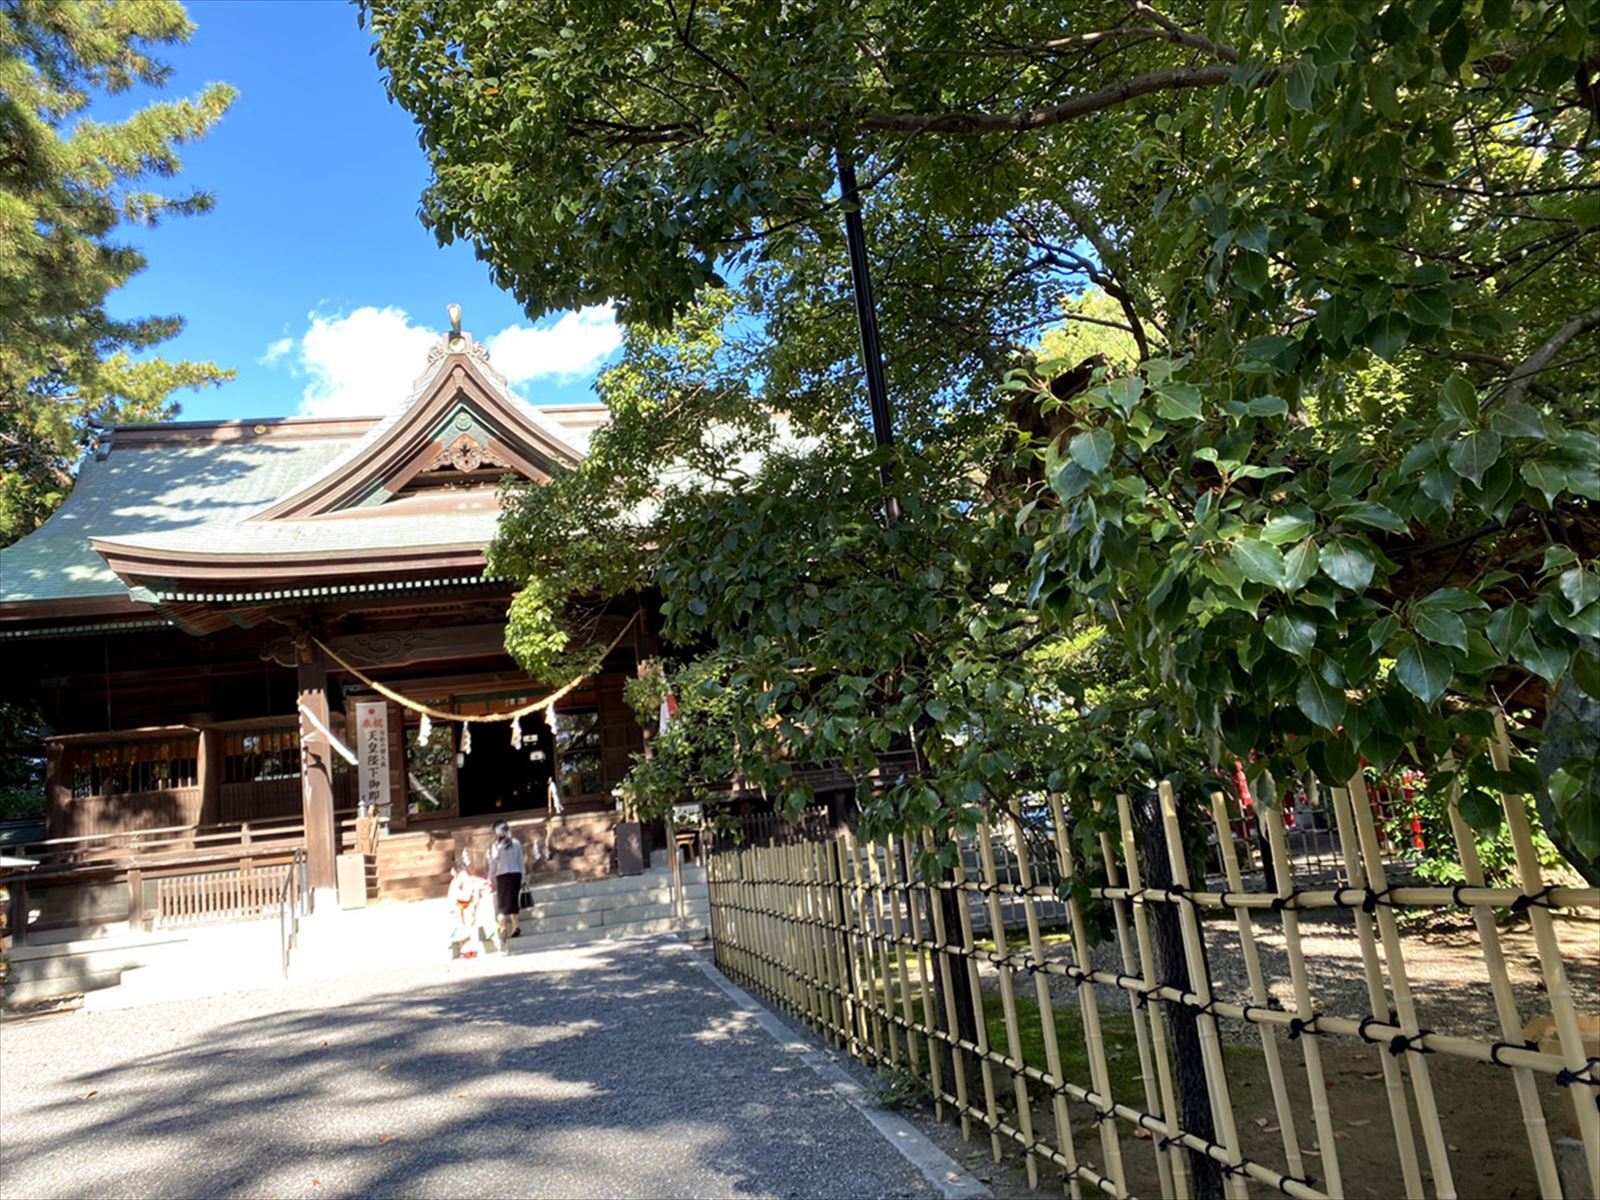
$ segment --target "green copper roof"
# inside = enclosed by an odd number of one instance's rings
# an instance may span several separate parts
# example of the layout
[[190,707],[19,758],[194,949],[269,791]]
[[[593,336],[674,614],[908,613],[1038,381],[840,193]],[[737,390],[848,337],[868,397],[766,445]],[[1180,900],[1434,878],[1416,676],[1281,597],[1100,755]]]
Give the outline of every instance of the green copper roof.
[[128,590],[90,545],[90,537],[117,538],[134,535],[185,536],[197,543],[217,546],[215,525],[228,525],[272,502],[317,473],[351,446],[351,440],[262,441],[114,447],[103,459],[86,458],[66,503],[36,531],[0,552],[0,603],[122,595]]

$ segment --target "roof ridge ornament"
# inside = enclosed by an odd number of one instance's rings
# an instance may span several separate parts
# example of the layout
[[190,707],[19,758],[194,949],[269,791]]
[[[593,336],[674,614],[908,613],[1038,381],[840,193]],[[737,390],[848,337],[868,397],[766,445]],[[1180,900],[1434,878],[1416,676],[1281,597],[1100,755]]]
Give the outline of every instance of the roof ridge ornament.
[[429,349],[426,368],[413,385],[419,387],[433,374],[438,363],[450,354],[461,354],[470,358],[496,381],[502,385],[509,387],[508,379],[492,365],[486,348],[475,341],[470,332],[462,331],[462,307],[457,303],[451,303],[445,308],[451,327]]

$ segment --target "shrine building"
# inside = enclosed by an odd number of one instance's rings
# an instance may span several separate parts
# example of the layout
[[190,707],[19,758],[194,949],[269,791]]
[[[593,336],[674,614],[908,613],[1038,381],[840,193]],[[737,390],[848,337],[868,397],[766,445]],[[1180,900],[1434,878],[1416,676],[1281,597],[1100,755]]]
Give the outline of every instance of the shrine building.
[[[388,816],[373,885],[381,897],[437,895],[464,833],[505,815],[541,850],[540,870],[581,875],[614,871],[615,787],[643,745],[643,731],[623,698],[623,685],[657,646],[653,611],[636,596],[599,604],[591,638],[609,649],[598,673],[585,681],[532,681],[505,653],[502,637],[513,585],[486,575],[484,549],[495,533],[500,482],[509,475],[537,482],[584,456],[590,433],[608,418],[603,405],[532,406],[514,395],[478,343],[456,327],[433,347],[423,375],[387,416],[363,419],[285,418],[116,426],[82,465],[69,499],[38,530],[0,552],[0,690],[37,701],[48,726],[47,838],[183,849],[189,862],[205,846],[303,845],[313,888],[334,885],[336,854],[349,845],[358,801],[372,801]],[[553,722],[536,712],[512,724],[424,720],[417,706],[464,716],[508,713],[544,700],[562,683]]]

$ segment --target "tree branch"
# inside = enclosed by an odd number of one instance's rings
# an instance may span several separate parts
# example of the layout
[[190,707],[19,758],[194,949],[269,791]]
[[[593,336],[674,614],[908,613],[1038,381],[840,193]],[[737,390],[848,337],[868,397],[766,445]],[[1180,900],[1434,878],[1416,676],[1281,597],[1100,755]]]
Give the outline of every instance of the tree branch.
[[[855,120],[858,128],[871,131],[909,133],[942,133],[966,135],[1027,131],[1047,128],[1112,108],[1144,95],[1177,90],[1222,86],[1230,81],[1235,69],[1227,64],[1159,71],[1131,78],[1098,91],[1086,93],[1049,108],[1026,110],[1013,113],[950,112],[938,114],[864,113]],[[1277,69],[1264,73],[1253,85],[1259,87],[1276,78]]]
[[1504,395],[1507,403],[1522,399],[1534,377],[1548,367],[1560,351],[1575,338],[1600,326],[1600,306],[1574,317],[1561,327],[1511,374],[1507,381]]

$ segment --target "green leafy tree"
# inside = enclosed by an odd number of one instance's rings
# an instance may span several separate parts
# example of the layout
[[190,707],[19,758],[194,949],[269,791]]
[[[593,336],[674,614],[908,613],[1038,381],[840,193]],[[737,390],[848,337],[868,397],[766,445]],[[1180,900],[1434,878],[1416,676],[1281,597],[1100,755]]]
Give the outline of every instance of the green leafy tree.
[[149,51],[186,40],[193,28],[180,4],[166,0],[5,0],[0,5],[0,273],[0,545],[35,528],[66,496],[76,459],[99,425],[171,417],[173,392],[233,377],[213,364],[144,357],[142,353],[179,333],[179,317],[115,318],[106,310],[107,297],[146,265],[142,254],[116,237],[120,227],[206,212],[213,200],[201,191],[174,196],[147,190],[147,180],[171,178],[179,169],[178,146],[200,136],[222,116],[235,94],[227,85],[211,84],[190,100],[150,103],[115,123],[98,122],[88,111],[94,94],[115,95],[139,86],[160,87],[171,72]]
[[[1486,832],[1497,820],[1493,790],[1539,789],[1575,862],[1600,850],[1593,754],[1502,773],[1487,766],[1493,711],[1525,706],[1537,724],[1569,688],[1600,695],[1600,12],[1584,0],[947,6],[875,1],[811,6],[543,3],[482,12],[465,0],[374,0],[366,6],[392,96],[417,117],[434,174],[423,219],[445,240],[465,238],[533,310],[616,297],[627,319],[658,324],[693,312],[706,288],[734,280],[760,408],[827,442],[806,470],[834,485],[823,495],[776,462],[749,515],[738,488],[706,487],[675,517],[696,536],[659,542],[658,557],[636,555],[688,643],[755,651],[741,631],[789,627],[832,598],[850,612],[869,596],[848,573],[812,577],[811,556],[785,556],[764,522],[781,510],[783,530],[803,543],[810,532],[852,515],[887,563],[902,539],[946,547],[953,562],[969,538],[991,598],[937,611],[954,657],[999,630],[1099,639],[1131,714],[1103,705],[1066,720],[1070,705],[1051,712],[1067,738],[1138,744],[1150,776],[1183,764],[1183,747],[1346,779],[1363,759],[1380,767],[1412,760],[1463,784],[1462,811]],[[861,435],[833,156],[854,154],[865,191],[891,382],[906,447],[896,456],[902,501],[929,499],[914,533],[873,522]],[[802,726],[837,730],[851,700],[830,682],[847,674],[881,680],[896,658],[882,641],[848,670],[821,635],[790,640],[821,701]],[[953,758],[965,732],[1005,727],[1005,710],[967,709],[944,726],[921,687],[922,722],[933,722]],[[981,773],[941,793],[940,804],[983,803],[1007,783]],[[1125,343],[1095,371],[1078,325],[1121,333]],[[511,519],[501,536],[508,562],[529,562],[529,530]],[[741,562],[754,608],[711,591]],[[1063,297],[1095,289],[1039,354],[1037,342],[1063,316]],[[999,529],[1029,544],[1021,571]]]

